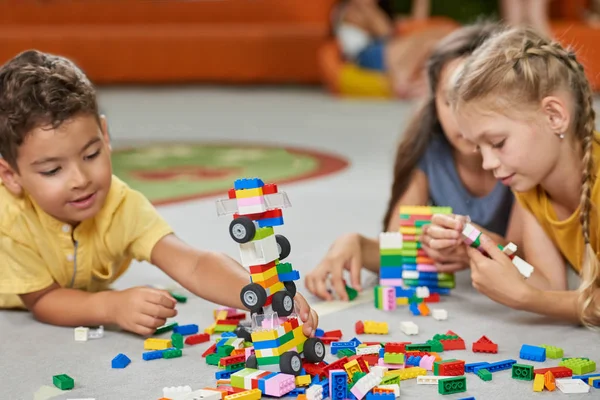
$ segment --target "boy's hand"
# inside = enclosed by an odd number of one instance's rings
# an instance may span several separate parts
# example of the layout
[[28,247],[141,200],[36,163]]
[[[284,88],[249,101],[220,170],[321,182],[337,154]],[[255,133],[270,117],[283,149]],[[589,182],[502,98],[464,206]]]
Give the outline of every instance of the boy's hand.
[[171,318],[177,315],[177,311],[175,309],[176,301],[167,291],[145,287],[136,287],[121,291],[112,292],[110,310],[113,321],[123,329],[136,333],[143,336],[148,336],[153,334],[157,328],[165,324],[167,318]]
[[317,313],[311,309],[306,300],[300,293],[296,293],[294,299],[296,303],[299,310],[299,315],[304,324],[303,325],[303,332],[306,337],[313,337],[316,330],[318,326],[319,319]]
[[348,270],[350,273],[352,287],[358,291],[361,291],[360,282],[360,275],[362,267],[362,253],[361,249],[360,236],[356,234],[349,234],[341,237],[334,242],[324,259],[318,266],[305,277],[305,286],[311,293],[322,299],[329,300],[334,300],[332,295],[328,290],[327,281],[330,277],[332,288],[341,300],[348,301],[348,296],[345,288],[344,277],[344,270]]
[[422,246],[429,256],[434,260],[439,271],[446,272],[452,272],[467,268],[469,265],[469,261],[466,250],[467,247],[462,238],[461,233],[468,220],[466,216],[447,214],[436,214],[432,216],[431,224],[422,226],[422,235],[421,240]]

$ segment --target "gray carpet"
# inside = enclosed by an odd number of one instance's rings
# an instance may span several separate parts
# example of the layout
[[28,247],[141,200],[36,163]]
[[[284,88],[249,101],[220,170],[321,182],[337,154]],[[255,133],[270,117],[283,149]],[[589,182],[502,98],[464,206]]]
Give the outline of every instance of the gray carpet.
[[[335,237],[350,230],[377,235],[388,192],[392,157],[399,130],[405,122],[410,106],[399,103],[341,101],[332,99],[320,93],[304,90],[206,89],[108,89],[102,91],[102,105],[108,116],[115,145],[151,140],[217,139],[267,141],[306,146],[336,152],[351,159],[352,167],[337,175],[282,186],[291,198],[292,208],[285,210],[285,225],[276,230],[288,236],[293,247],[289,261],[303,274],[317,264]],[[123,332],[107,331],[104,338],[82,343],[73,341],[73,328],[52,327],[35,322],[26,312],[0,312],[0,375],[3,379],[0,399],[21,400],[34,398],[34,393],[44,386],[52,386],[52,375],[66,373],[75,379],[75,389],[54,399],[94,398],[98,400],[155,399],[162,397],[162,387],[189,385],[194,389],[215,385],[215,367],[207,366],[201,355],[207,344],[186,348],[182,359],[142,361],[143,339]],[[354,323],[359,319],[386,321],[390,324],[390,334],[385,336],[360,335],[358,339],[389,341],[407,340],[424,341],[450,329],[461,335],[468,346],[484,334],[500,345],[498,355],[481,355],[466,351],[453,351],[442,354],[447,358],[459,358],[469,362],[517,359],[521,344],[549,344],[565,348],[565,357],[580,356],[599,361],[598,334],[531,314],[509,310],[481,296],[470,287],[468,274],[460,273],[457,289],[438,306],[449,311],[448,321],[436,321],[430,317],[412,317],[406,307],[390,313],[376,310],[370,302],[323,315],[321,325],[324,330],[342,328],[345,340],[354,337]],[[216,217],[213,198],[159,208],[183,239],[196,246],[223,251],[237,257],[237,248],[226,233],[229,219]],[[492,382],[484,382],[470,373],[467,378],[468,392],[444,397],[450,399],[474,396],[479,399],[508,399],[533,397],[532,383],[512,380],[509,371],[494,373]],[[171,281],[161,272],[146,264],[136,264],[116,283],[116,289],[145,284],[172,285]],[[215,305],[191,297],[188,303],[180,305],[177,320],[180,324],[195,323],[202,327],[210,325]],[[401,382],[401,399],[441,398],[435,386],[418,386],[414,380]],[[409,338],[399,331],[399,322],[411,319],[421,327],[419,336]],[[124,370],[111,370],[110,361],[117,353],[126,353],[133,362]],[[586,395],[570,395],[572,399],[600,397],[597,389]],[[544,366],[557,365],[557,361],[536,363],[520,360],[524,363]],[[535,395],[553,398],[563,396],[557,391]],[[373,284],[374,276],[365,273],[364,280]]]

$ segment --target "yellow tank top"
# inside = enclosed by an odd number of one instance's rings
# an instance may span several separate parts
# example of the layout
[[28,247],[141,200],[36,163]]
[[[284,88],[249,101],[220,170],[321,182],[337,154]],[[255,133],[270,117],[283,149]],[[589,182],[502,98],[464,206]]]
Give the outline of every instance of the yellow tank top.
[[[527,192],[515,193],[516,198],[525,209],[531,212],[560,251],[563,256],[576,271],[580,272],[582,267],[584,250],[582,229],[579,219],[580,208],[578,207],[572,215],[563,220],[558,220],[551,202],[546,193],[539,185]],[[597,257],[600,249],[599,221],[600,217],[600,177],[600,136],[597,132],[596,139],[593,145],[594,157],[597,178],[592,189],[591,196],[592,205],[590,212],[590,240]]]

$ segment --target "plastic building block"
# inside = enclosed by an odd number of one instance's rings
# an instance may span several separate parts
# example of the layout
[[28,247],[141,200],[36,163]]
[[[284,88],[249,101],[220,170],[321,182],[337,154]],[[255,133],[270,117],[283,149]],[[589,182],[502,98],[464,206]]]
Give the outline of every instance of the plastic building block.
[[443,395],[464,392],[467,390],[466,378],[463,376],[455,377],[443,379],[444,380],[439,380],[438,385],[438,392]]
[[480,366],[473,368],[473,372],[476,373],[480,369],[486,369],[491,372],[495,372],[510,369],[512,368],[512,365],[516,364],[516,360],[510,359],[506,360],[505,360]]
[[361,321],[357,321],[355,325],[355,330],[356,334],[363,334],[365,333],[364,328],[364,323]]
[[168,339],[150,338],[149,338],[144,341],[144,349],[149,350],[162,350],[167,349],[172,347],[172,341]]
[[185,336],[188,335],[197,334],[199,330],[198,325],[194,324],[190,324],[186,325],[178,325],[173,328],[174,332]]
[[440,321],[441,320],[447,320],[448,316],[447,310],[443,309],[432,309],[432,317],[436,320]]
[[581,375],[590,373],[596,371],[596,362],[592,361],[585,358],[572,358],[568,359],[563,359],[560,363],[559,361],[559,366],[563,366],[568,368],[572,370],[573,374],[577,375]]
[[347,285],[345,285],[345,289],[348,296],[349,301],[351,301],[355,299],[358,295],[358,291],[351,287]]
[[546,354],[547,358],[554,359],[559,359],[564,357],[564,353],[563,349],[558,347],[542,344],[542,345],[538,346],[546,349]]
[[171,296],[179,303],[186,303],[187,301],[187,297],[183,295],[174,292],[170,292]]
[[111,365],[113,369],[122,369],[129,365],[131,361],[127,356],[121,353],[116,356],[115,356],[111,362]]
[[465,373],[470,373],[474,372],[474,368],[477,367],[488,365],[490,364],[487,362],[477,362],[475,363],[470,363],[465,365]]
[[441,376],[430,376],[425,375],[423,376],[418,376],[417,379],[417,384],[424,385],[438,385],[438,381],[444,379],[448,378],[447,377]]
[[184,343],[187,345],[194,345],[202,343],[207,342],[210,340],[210,335],[205,333],[201,333],[199,334],[191,335],[186,337]]
[[551,371],[549,371],[544,374],[545,387],[550,391],[554,391],[556,387],[555,378]]
[[588,393],[590,390],[590,386],[584,382],[580,379],[560,378],[555,381],[556,385],[562,393],[568,394],[583,393]]
[[532,365],[517,364],[512,364],[512,378],[514,379],[521,380],[530,381],[534,379],[534,369]]
[[192,390],[190,386],[173,386],[171,387],[164,387],[163,390],[163,396],[167,398],[175,398],[185,394],[188,394],[192,392]]
[[182,356],[182,350],[173,348],[174,349],[170,349],[164,350],[163,354],[163,358],[167,359],[172,358],[177,358]]
[[521,348],[520,352],[519,357],[526,360],[542,362],[546,360],[546,350],[541,347],[524,344]]
[[404,321],[400,323],[400,327],[401,331],[407,335],[417,335],[419,331],[418,327],[414,322],[410,321]]
[[59,374],[61,375],[57,375],[53,376],[53,384],[58,388],[62,390],[69,390],[73,389],[74,385],[74,380],[69,375],[63,374]]
[[535,376],[533,386],[533,391],[538,392],[539,392],[543,391],[545,383],[545,380],[544,375],[540,374],[535,374]]
[[170,331],[174,329],[174,327],[178,326],[178,324],[177,322],[173,322],[164,325],[156,329],[155,334],[159,334],[164,333]]
[[388,334],[389,330],[389,328],[387,322],[364,321],[364,333],[367,334]]
[[104,335],[104,327],[101,325],[96,328],[98,329],[90,329],[88,333],[88,339],[99,339],[103,337]]
[[88,340],[89,328],[87,327],[78,327],[74,328],[74,340],[77,341],[86,341]]
[[472,346],[472,351],[474,352],[485,353],[492,353],[496,354],[498,351],[498,345],[494,343],[489,339],[485,336],[482,336],[478,341],[474,342]]
[[492,374],[486,369],[480,369],[477,371],[477,375],[484,381],[491,381],[492,379]]
[[539,369],[535,369],[534,372],[536,374],[540,374],[544,375],[547,371],[551,371],[553,374],[555,378],[560,378],[571,377],[573,374],[572,370],[568,368],[563,366],[558,366],[560,367],[543,368]]
[[184,345],[184,342],[183,337],[181,334],[177,333],[173,333],[171,336],[171,338],[172,346],[178,349],[183,349]]

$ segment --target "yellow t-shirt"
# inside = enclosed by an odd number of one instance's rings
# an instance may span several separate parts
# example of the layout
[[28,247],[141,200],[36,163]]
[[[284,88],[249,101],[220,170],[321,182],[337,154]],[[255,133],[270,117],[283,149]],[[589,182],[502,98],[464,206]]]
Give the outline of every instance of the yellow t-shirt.
[[18,295],[37,291],[48,287],[55,281],[62,287],[73,288],[93,292],[105,289],[127,269],[133,259],[140,261],[150,261],[152,249],[159,240],[173,231],[142,194],[128,187],[124,182],[113,176],[111,186],[104,205],[94,218],[84,221],[73,230],[70,225],[60,222],[44,212],[28,195],[18,198],[11,194],[0,180],[0,308],[22,308],[23,304]]
[[[580,207],[570,216],[566,219],[559,221],[546,192],[541,187],[537,186],[527,192],[515,193],[516,198],[525,209],[531,212],[571,266],[579,273],[582,267],[584,250],[582,229],[579,219]],[[597,171],[597,178],[591,192],[592,205],[590,209],[590,242],[597,255],[600,249],[599,221],[600,217],[600,144],[596,140],[593,144],[594,160]],[[599,140],[598,133],[596,137]]]

